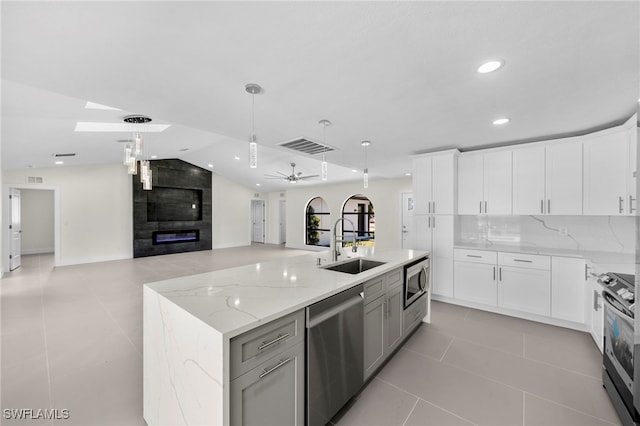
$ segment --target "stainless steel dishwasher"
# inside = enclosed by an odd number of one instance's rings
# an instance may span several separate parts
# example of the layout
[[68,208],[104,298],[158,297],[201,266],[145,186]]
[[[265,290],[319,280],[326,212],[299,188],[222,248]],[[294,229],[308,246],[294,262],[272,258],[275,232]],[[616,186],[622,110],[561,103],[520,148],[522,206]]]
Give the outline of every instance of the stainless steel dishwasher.
[[361,284],[353,288],[340,293],[308,307],[306,311],[307,319],[306,383],[307,389],[307,426],[323,426],[359,391],[363,384],[363,285]]

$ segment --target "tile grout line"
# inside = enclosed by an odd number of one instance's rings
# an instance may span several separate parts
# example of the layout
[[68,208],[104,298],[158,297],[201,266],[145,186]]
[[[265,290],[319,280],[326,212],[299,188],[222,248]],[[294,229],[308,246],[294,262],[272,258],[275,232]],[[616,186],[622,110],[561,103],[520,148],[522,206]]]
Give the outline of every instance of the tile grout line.
[[379,376],[375,376],[375,379],[380,381],[404,393],[413,397],[417,398],[416,406],[419,401],[422,401],[439,409],[447,413],[465,421],[475,426],[477,426],[477,424],[468,419],[460,416],[455,413],[448,410],[438,405],[408,391],[392,383],[380,378]]
[[618,424],[613,423],[608,420],[589,414],[558,402],[530,392],[523,391],[525,395],[528,394],[534,397],[550,403],[564,408],[583,415],[602,421],[610,425],[615,426]]
[[402,422],[402,426],[405,426],[407,422],[413,413],[418,404],[419,400],[420,399],[416,397],[416,400],[413,406],[406,417],[403,423]]
[[525,426],[526,424],[526,405],[525,407],[526,401],[526,394],[524,390],[522,393],[522,425]]
[[[40,297],[42,317],[43,336],[44,340],[45,350],[45,361],[47,373],[49,405],[52,410],[53,408],[51,378],[47,333],[46,322],[45,318],[44,297],[44,290],[41,263],[41,258],[42,257],[38,256],[38,281],[40,285]],[[52,417],[51,421],[51,425],[54,425],[54,420]]]
[[443,362],[443,360],[446,354],[452,345],[455,339],[455,336],[453,336],[447,347],[442,355],[439,360],[441,362]]
[[143,354],[141,353],[133,342],[128,335],[115,319],[110,312],[99,298],[94,294],[94,296],[100,305],[105,311],[111,320],[116,326],[118,329],[124,336],[129,342],[137,353],[139,354],[140,358],[142,358]]

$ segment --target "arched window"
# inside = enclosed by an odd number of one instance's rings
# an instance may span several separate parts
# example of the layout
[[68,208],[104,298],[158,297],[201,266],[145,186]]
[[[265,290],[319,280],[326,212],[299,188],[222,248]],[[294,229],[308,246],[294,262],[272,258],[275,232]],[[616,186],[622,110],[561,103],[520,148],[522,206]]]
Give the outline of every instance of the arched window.
[[360,245],[375,246],[375,215],[373,205],[368,198],[362,195],[354,195],[345,202],[342,212],[342,218],[350,220],[355,225],[355,230],[348,221],[344,221],[342,229],[343,246],[350,246],[354,235],[357,241]]
[[306,232],[306,239],[305,244],[309,245],[329,247],[331,234],[330,226],[331,226],[329,217],[330,213],[328,206],[324,199],[320,197],[317,197],[308,202],[306,209],[306,218],[305,222]]

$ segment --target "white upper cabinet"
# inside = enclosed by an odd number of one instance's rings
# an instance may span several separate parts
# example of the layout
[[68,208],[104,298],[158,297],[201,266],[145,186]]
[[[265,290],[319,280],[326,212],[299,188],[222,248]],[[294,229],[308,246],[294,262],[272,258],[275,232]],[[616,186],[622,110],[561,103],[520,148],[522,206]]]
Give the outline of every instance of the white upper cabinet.
[[460,156],[458,160],[458,214],[486,214],[509,215],[512,211],[512,151],[496,151],[483,154],[476,153]]
[[527,148],[513,150],[513,214],[520,215],[540,215],[544,214],[563,215],[582,215],[582,143],[578,140],[570,142],[552,142],[548,145],[538,145]]
[[438,152],[438,155],[426,155],[413,158],[413,183],[414,205],[414,214],[455,214],[456,164],[457,150]]
[[635,128],[626,126],[601,132],[584,137],[583,147],[584,157],[583,184],[583,214],[588,215],[607,215],[611,216],[630,215],[636,209],[635,193],[629,192],[635,188],[635,159],[630,155],[636,151],[634,134]]

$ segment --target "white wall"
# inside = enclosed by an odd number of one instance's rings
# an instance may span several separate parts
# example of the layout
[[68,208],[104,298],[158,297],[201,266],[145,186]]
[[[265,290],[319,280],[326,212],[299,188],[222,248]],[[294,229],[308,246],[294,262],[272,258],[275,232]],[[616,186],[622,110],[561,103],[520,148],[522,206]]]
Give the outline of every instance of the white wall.
[[21,246],[21,254],[54,253],[54,194],[53,190],[21,189],[21,227],[22,231]]
[[279,202],[282,200],[286,200],[285,192],[271,192],[273,193],[261,194],[262,196],[266,197],[267,224],[266,235],[266,242],[269,244],[281,244],[279,232],[280,224]]
[[212,245],[214,249],[221,248],[251,245],[251,200],[255,199],[253,191],[241,185],[235,183],[213,173],[212,180]]
[[323,197],[328,204],[331,213],[330,220],[332,224],[341,216],[341,210],[344,203],[351,195],[361,194],[369,198],[375,209],[376,230],[375,241],[376,247],[385,248],[401,248],[401,238],[402,215],[401,206],[401,193],[412,191],[412,178],[390,180],[370,181],[368,189],[363,189],[361,181],[350,183],[325,186],[310,186],[287,190],[286,196],[287,238],[286,246],[293,248],[313,248],[305,245],[305,213],[307,203],[313,198],[317,196]]
[[27,176],[43,176],[43,185],[58,187],[60,194],[60,214],[59,218],[60,242],[59,265],[75,264],[128,258],[132,258],[132,196],[131,177],[121,164],[101,165],[4,171],[3,180],[4,185],[16,184],[24,186]]

